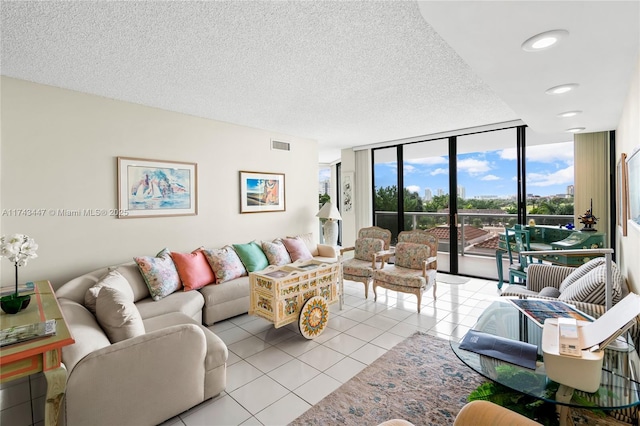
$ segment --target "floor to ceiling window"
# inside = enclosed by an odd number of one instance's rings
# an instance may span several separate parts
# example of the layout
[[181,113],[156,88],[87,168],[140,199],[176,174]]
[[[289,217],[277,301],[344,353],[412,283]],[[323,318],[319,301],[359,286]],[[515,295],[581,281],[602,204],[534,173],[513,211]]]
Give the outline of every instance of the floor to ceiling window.
[[374,197],[374,224],[391,230],[395,240],[399,231],[415,229],[427,229],[439,238],[439,270],[478,276],[491,276],[495,269],[494,259],[498,236],[507,227],[532,220],[540,224],[558,225],[570,222],[573,214],[573,142],[549,143],[522,126],[381,148],[372,150]]
[[527,190],[526,199],[528,220],[540,225],[565,225],[574,221],[574,143],[572,138],[565,142],[543,144],[528,140],[526,150],[526,186]]

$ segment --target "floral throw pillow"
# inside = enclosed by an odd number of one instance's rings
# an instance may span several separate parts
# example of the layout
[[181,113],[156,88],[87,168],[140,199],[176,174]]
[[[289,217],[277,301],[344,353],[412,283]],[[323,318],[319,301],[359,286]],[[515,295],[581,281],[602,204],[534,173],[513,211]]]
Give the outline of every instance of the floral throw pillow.
[[134,257],[134,261],[136,262],[141,273],[149,289],[151,297],[156,301],[161,299],[178,290],[182,287],[178,273],[170,254],[169,250],[165,248],[154,257]]
[[243,264],[232,246],[226,246],[220,249],[202,249],[216,277],[216,283],[222,283],[248,274]]
[[278,266],[285,265],[291,263],[291,258],[286,248],[281,241],[277,240],[273,242],[262,242],[262,247],[263,251],[267,257],[270,265],[274,265]]

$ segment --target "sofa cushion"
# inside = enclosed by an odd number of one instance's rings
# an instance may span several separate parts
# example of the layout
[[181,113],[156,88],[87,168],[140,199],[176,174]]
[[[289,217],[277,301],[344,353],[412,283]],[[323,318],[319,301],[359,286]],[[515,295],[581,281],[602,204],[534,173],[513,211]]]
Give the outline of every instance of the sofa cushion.
[[219,284],[248,274],[247,273],[246,269],[233,247],[227,245],[220,249],[202,249],[216,277],[216,283]]
[[198,289],[215,282],[215,276],[202,250],[197,250],[191,253],[183,253],[171,252],[171,256],[173,260],[185,291]]
[[128,282],[132,289],[134,296],[134,302],[150,297],[149,289],[144,279],[136,262],[127,263],[111,267],[108,269],[118,271]]
[[101,289],[106,286],[114,288],[119,291],[124,295],[132,302],[134,301],[134,295],[131,287],[125,277],[120,274],[117,270],[112,270],[103,276],[95,285],[88,289],[85,295],[85,300],[84,304],[92,313],[96,313],[96,300]]
[[284,245],[281,240],[277,240],[273,242],[262,242],[262,247],[263,251],[267,257],[270,265],[274,265],[278,266],[285,265],[291,263],[291,259],[289,253]]
[[314,258],[305,243],[298,237],[295,238],[285,238],[282,240],[289,253],[292,262],[299,260],[308,260]]
[[203,295],[205,301],[205,305],[209,307],[223,304],[223,303],[249,296],[250,292],[250,280],[248,276],[243,276],[221,285],[207,286],[198,291]]
[[561,293],[565,291],[565,289],[578,280],[586,275],[592,270],[601,265],[605,263],[605,258],[599,257],[591,260],[577,268],[560,283],[559,290]]
[[[584,302],[601,305],[606,304],[606,265],[599,265],[562,291],[558,299],[564,301],[573,301]],[[623,278],[617,266],[612,262],[612,304],[617,303],[620,299]]]
[[151,297],[155,300],[159,300],[176,291],[182,287],[178,273],[174,263],[170,255],[170,251],[165,248],[154,257],[135,257],[134,259],[137,264],[142,275],[149,289]]
[[108,336],[111,343],[116,343],[123,340],[145,334],[145,330],[143,322],[139,312],[132,300],[126,295],[114,288],[110,287],[103,287],[99,293],[96,302],[96,317],[100,325]]
[[[149,298],[136,302],[136,306],[144,320],[153,317],[166,314],[172,312],[180,312],[193,318],[201,317],[204,304],[204,299],[201,293],[198,291],[189,291],[185,292],[179,291],[172,294],[158,301],[155,301]],[[203,288],[215,287],[211,285]]]
[[233,246],[248,272],[259,271],[264,269],[269,265],[269,261],[259,245],[255,242],[251,242],[246,244],[233,244]]

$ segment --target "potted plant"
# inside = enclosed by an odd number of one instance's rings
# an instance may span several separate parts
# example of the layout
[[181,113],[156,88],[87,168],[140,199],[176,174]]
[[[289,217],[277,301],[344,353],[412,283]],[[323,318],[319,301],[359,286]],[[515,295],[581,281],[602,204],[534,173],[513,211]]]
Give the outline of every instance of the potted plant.
[[3,311],[9,314],[14,314],[27,307],[30,301],[31,295],[19,295],[18,274],[18,267],[26,265],[28,260],[37,257],[36,251],[38,246],[33,239],[26,235],[22,234],[15,234],[8,236],[2,236],[0,239],[0,257],[5,257],[15,264],[15,289],[14,293],[0,298],[0,305]]

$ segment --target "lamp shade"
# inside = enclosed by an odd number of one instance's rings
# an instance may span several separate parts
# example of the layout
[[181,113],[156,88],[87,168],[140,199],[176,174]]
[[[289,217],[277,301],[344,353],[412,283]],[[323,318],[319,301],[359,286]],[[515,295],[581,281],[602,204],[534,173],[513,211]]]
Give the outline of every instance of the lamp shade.
[[323,219],[342,220],[340,213],[337,209],[330,201],[324,204],[316,215],[316,217]]

